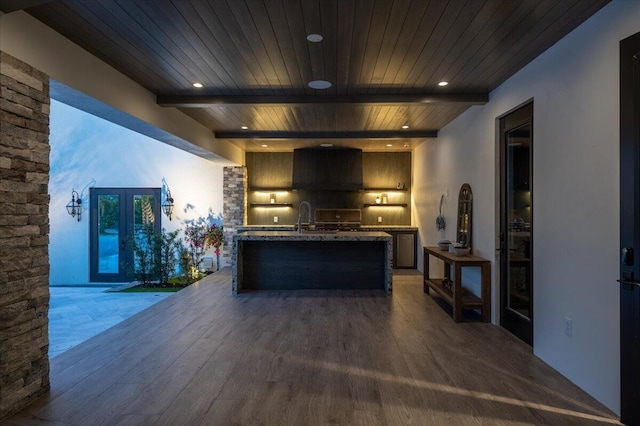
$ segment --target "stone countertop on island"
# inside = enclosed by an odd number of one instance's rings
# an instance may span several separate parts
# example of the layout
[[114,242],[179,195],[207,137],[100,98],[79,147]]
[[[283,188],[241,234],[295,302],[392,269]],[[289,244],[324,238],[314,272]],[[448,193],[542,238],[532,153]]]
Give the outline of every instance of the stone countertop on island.
[[360,231],[378,231],[387,232],[408,231],[418,231],[417,227],[406,225],[361,225]]
[[[370,231],[393,232],[402,231],[418,231],[417,227],[406,225],[361,225],[357,232]],[[255,231],[295,231],[294,225],[245,225],[238,228],[238,232]]]
[[327,231],[306,231],[300,232],[284,230],[276,231],[248,231],[234,235],[233,238],[234,242],[239,240],[248,241],[348,241],[391,241],[392,236],[383,231],[356,231],[358,232],[346,231],[335,232]]

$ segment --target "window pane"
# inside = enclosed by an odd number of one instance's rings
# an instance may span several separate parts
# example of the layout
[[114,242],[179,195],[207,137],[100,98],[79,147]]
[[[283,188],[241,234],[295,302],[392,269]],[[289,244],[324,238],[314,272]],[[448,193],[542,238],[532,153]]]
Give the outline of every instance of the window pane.
[[507,143],[507,200],[509,212],[509,222],[507,240],[507,252],[509,264],[509,272],[507,278],[509,287],[507,306],[516,313],[525,318],[530,318],[531,298],[531,244],[531,204],[530,181],[530,125],[528,124],[508,132]]
[[119,273],[119,205],[120,201],[118,195],[98,195],[98,265],[99,273]]

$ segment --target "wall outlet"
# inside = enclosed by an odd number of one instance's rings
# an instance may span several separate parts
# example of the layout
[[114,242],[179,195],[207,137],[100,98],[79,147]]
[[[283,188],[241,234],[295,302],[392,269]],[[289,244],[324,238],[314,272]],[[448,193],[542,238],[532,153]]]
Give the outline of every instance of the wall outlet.
[[278,223],[278,216],[274,216],[273,218],[273,222],[276,223]]
[[377,218],[377,222],[380,223],[384,222],[383,221],[383,220],[382,216],[378,216]]
[[572,319],[568,317],[565,317],[565,334],[568,336],[572,336]]

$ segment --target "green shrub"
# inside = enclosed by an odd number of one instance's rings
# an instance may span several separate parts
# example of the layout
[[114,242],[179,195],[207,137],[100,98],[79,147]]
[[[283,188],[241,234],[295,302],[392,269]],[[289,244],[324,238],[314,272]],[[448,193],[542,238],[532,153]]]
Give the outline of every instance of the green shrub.
[[164,229],[159,233],[154,230],[153,224],[145,224],[136,231],[132,231],[127,238],[127,244],[131,245],[134,256],[133,265],[126,265],[129,273],[137,280],[145,284],[153,282],[158,282],[165,285],[175,273],[178,262],[178,256],[181,245],[180,239],[177,238],[179,230],[167,233]]

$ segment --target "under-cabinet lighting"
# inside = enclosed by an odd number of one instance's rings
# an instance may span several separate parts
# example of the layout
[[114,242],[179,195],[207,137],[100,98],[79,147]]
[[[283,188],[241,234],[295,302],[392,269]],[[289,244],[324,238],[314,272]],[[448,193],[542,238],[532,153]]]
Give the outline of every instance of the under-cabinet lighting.
[[446,81],[440,81],[438,84],[438,86],[443,87],[447,86],[449,83]]
[[194,83],[193,82],[193,87],[198,88],[202,88],[203,86],[203,84],[198,82]]
[[267,144],[263,144],[261,145],[263,148],[267,148],[269,146]]
[[273,191],[275,190],[270,190],[264,189],[266,190],[253,190],[253,192],[257,194],[270,196],[272,194],[279,195],[277,196],[285,195],[289,192],[285,190],[281,190]]
[[409,129],[409,126],[408,125],[404,125],[403,124],[402,129]]
[[387,147],[391,147],[394,145],[392,144],[386,144]]
[[270,211],[274,210],[275,209],[289,209],[293,207],[289,206],[269,206],[271,205],[263,206],[254,206],[256,205],[252,206],[256,209],[260,210],[264,210],[267,209]]
[[242,131],[243,130],[247,130],[248,128],[248,126],[241,126]]

